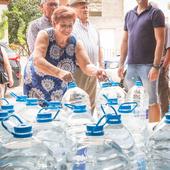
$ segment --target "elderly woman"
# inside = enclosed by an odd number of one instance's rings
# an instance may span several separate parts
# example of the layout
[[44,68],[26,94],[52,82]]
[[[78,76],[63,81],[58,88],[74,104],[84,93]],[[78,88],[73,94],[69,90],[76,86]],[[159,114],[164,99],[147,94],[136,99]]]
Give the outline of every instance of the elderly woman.
[[52,16],[53,27],[45,30],[40,31],[37,37],[34,49],[33,56],[29,58],[25,71],[24,80],[24,93],[30,97],[34,97],[42,99],[51,100],[61,100],[63,95],[66,90],[67,84],[68,82],[73,81],[73,77],[72,73],[76,70],[76,65],[77,63],[84,73],[90,76],[96,76],[100,80],[105,80],[106,76],[105,72],[101,69],[96,68],[90,61],[81,42],[75,39],[75,37],[71,35],[72,30],[76,17],[75,11],[69,7],[61,6],[55,10]]

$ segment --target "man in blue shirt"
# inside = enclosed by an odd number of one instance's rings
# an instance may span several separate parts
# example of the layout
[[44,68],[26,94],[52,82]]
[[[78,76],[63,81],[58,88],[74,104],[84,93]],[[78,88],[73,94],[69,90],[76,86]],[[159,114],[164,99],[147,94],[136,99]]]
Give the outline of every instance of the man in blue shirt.
[[127,57],[127,72],[125,77],[125,81],[129,90],[134,84],[134,80],[141,80],[145,89],[149,95],[149,122],[156,122],[160,120],[160,106],[158,98],[158,81],[160,64],[161,60],[161,56],[163,55],[164,39],[165,20],[164,15],[160,9],[152,7],[148,2],[148,0],[136,0],[138,4],[136,8],[132,10],[127,13],[125,19],[124,34],[121,46],[121,50],[120,63],[118,71],[118,75],[123,79],[124,68],[124,64]]

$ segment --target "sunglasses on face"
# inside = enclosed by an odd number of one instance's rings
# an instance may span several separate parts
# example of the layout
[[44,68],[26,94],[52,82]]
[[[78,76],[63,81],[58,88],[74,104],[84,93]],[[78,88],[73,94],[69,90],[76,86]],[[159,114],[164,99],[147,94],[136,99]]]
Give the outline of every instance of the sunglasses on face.
[[50,2],[46,4],[48,5],[46,6],[53,7],[58,7],[58,3],[54,2]]

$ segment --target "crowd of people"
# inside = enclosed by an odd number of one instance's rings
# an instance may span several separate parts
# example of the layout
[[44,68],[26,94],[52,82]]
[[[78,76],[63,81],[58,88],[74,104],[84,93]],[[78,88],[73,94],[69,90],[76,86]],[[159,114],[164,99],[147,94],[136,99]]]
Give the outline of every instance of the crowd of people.
[[[62,97],[66,90],[67,83],[74,80],[78,85],[81,88],[89,94],[91,102],[92,112],[95,106],[95,103],[97,80],[102,81],[108,80],[104,67],[104,62],[102,50],[100,43],[99,33],[89,20],[89,0],[70,0],[68,6],[60,6],[59,1],[57,0],[41,0],[40,5],[43,15],[29,24],[27,35],[27,42],[30,52],[30,56],[27,63],[24,75],[24,94],[30,97],[34,97],[48,100],[61,100]],[[144,87],[149,95],[149,118],[150,122],[160,121],[160,119],[168,110],[169,101],[170,95],[168,74],[170,61],[170,27],[165,21],[165,17],[162,11],[156,6],[148,2],[148,0],[136,0],[137,6],[126,14],[124,22],[124,32],[121,45],[120,60],[118,71],[119,77],[125,81],[125,86],[129,89],[134,85],[134,81],[138,80],[142,81]],[[12,85],[12,79],[10,75],[10,71],[8,71],[11,82],[10,85]],[[124,68],[127,64],[127,68],[126,75]]]
[[[89,0],[69,0],[69,7],[58,7],[59,2],[55,0],[48,0],[46,1],[41,1],[41,5],[43,13],[42,17],[32,22],[29,27],[27,37],[29,48],[32,54],[27,65],[25,74],[24,93],[31,97],[45,98],[47,100],[60,100],[65,91],[66,82],[73,80],[77,82],[78,86],[87,92],[90,96],[92,112],[95,106],[96,89],[97,79],[102,80],[107,78],[106,74],[104,71],[104,65],[102,49],[100,43],[100,38],[98,32],[89,20]],[[169,99],[170,94],[168,72],[170,60],[169,47],[170,49],[170,33],[168,24],[165,24],[165,17],[162,11],[154,4],[148,2],[148,0],[137,0],[137,6],[125,15],[124,34],[121,46],[120,62],[119,65],[118,74],[121,79],[125,79],[125,86],[129,89],[134,85],[134,81],[138,80],[142,81],[144,87],[149,95],[149,121],[152,122],[159,121],[162,116],[168,111]],[[124,67],[127,63],[127,70],[125,75],[124,73]],[[75,16],[70,16],[71,11]],[[38,32],[43,29],[45,30]],[[48,27],[49,29],[44,29]]]

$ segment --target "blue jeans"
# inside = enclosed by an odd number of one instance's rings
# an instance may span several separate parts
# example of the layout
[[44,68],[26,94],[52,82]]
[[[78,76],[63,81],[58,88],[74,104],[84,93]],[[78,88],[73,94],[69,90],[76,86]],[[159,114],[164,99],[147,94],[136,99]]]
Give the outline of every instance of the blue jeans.
[[125,87],[126,85],[129,90],[132,86],[134,86],[135,81],[138,80],[142,81],[144,87],[149,96],[149,105],[155,104],[159,103],[158,90],[158,80],[154,81],[150,81],[148,78],[148,75],[150,70],[152,66],[151,64],[128,64],[127,70],[125,78]]

